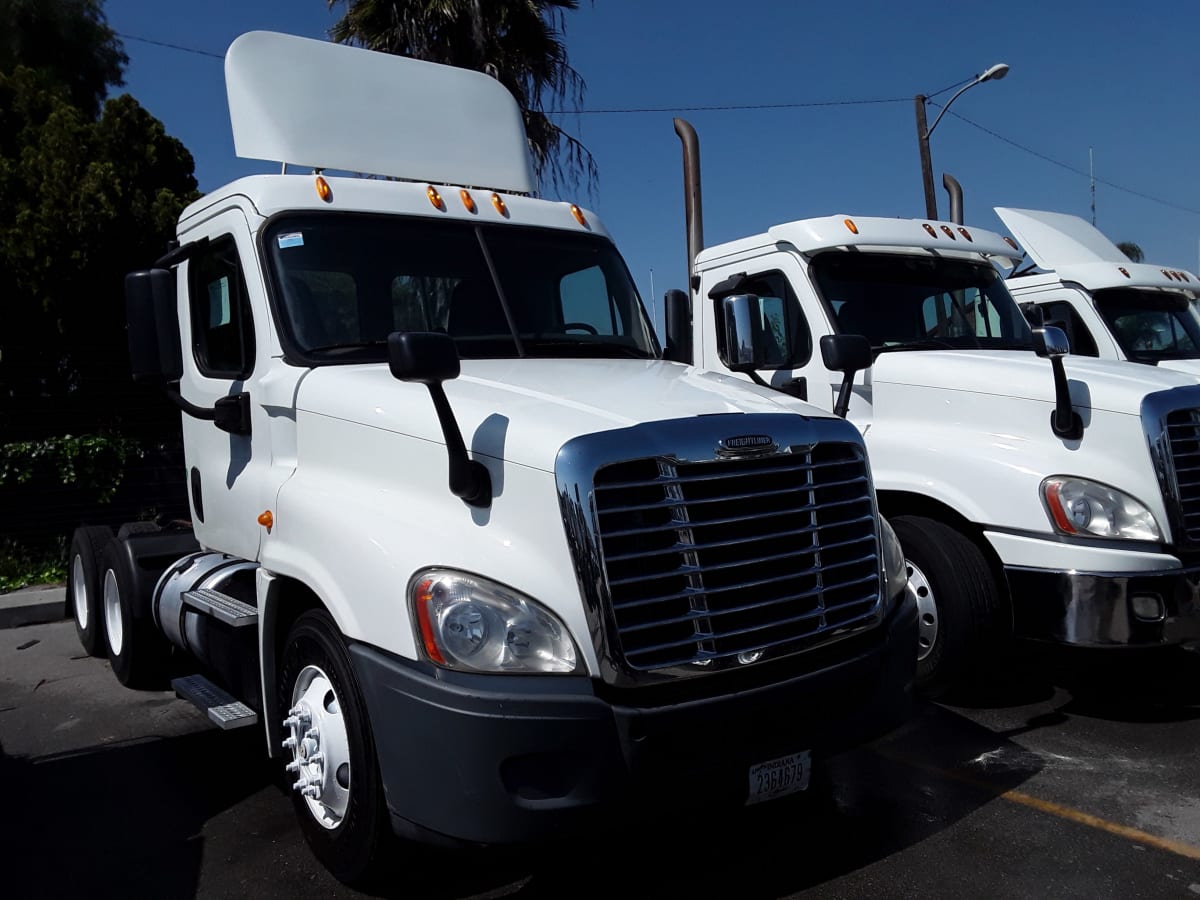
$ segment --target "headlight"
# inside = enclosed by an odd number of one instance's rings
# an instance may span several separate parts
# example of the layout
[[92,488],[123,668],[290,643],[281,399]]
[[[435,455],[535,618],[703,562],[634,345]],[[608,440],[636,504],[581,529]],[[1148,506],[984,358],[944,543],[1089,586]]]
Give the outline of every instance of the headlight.
[[1143,504],[1123,492],[1099,483],[1062,476],[1052,476],[1042,482],[1042,496],[1048,512],[1055,527],[1060,533],[1152,541],[1161,541],[1161,532],[1152,514]]
[[410,595],[419,643],[433,662],[451,669],[490,673],[569,673],[576,670],[578,657],[574,643],[563,624],[540,604],[506,587],[476,576],[445,570],[428,570],[419,574],[410,585]]
[[906,563],[900,543],[894,531],[886,519],[880,516],[880,528],[886,593],[885,602],[892,600],[906,587],[908,579]]

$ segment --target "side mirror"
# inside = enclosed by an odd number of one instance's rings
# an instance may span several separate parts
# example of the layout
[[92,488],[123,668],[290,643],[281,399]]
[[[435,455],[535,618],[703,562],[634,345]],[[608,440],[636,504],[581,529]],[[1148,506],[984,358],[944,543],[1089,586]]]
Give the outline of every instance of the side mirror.
[[822,336],[820,340],[820,348],[823,362],[829,370],[843,372],[843,378],[834,408],[835,415],[843,418],[847,415],[855,372],[871,367],[872,361],[872,352],[870,342],[865,336],[856,334],[831,334]]
[[724,339],[721,354],[722,361],[730,371],[743,373],[752,372],[765,367],[768,363],[759,297],[752,294],[734,294],[722,297],[718,300],[722,313]]
[[1034,302],[1027,302],[1018,304],[1026,320],[1032,328],[1040,328],[1045,324],[1043,308]]
[[183,370],[174,271],[162,268],[130,272],[125,279],[126,312],[131,370],[134,381],[172,383],[181,380]]
[[1069,354],[1070,350],[1068,337],[1062,329],[1054,326],[1044,326],[1033,330],[1035,351],[1039,357],[1054,359]]
[[693,361],[692,336],[692,322],[690,297],[684,290],[672,289],[664,293],[664,310],[666,337],[664,352],[665,359],[690,365]]
[[450,491],[469,505],[477,507],[488,507],[492,499],[492,484],[489,471],[481,462],[469,458],[461,432],[442,386],[443,381],[456,379],[462,370],[454,339],[442,333],[414,333],[396,332],[388,335],[388,354],[390,371],[397,380],[425,384],[431,396],[447,448]]

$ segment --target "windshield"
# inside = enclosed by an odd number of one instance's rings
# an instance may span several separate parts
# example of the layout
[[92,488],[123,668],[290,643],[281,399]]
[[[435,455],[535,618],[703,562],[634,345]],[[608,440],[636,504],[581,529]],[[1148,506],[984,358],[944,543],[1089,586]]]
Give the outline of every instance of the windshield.
[[818,289],[834,315],[839,332],[866,335],[875,351],[942,349],[1033,349],[1031,330],[997,271],[988,264],[937,257],[835,251],[819,254],[813,259],[812,268]]
[[263,235],[274,289],[274,304],[288,352],[310,364],[386,361],[388,333],[399,331],[444,332],[454,337],[461,358],[556,357],[657,357],[658,347],[624,262],[610,241],[598,236],[541,229],[379,215],[317,213],[273,221]]
[[1134,360],[1151,362],[1166,359],[1200,359],[1200,317],[1194,301],[1185,295],[1127,288],[1098,290],[1095,294],[1096,307],[1127,357]]

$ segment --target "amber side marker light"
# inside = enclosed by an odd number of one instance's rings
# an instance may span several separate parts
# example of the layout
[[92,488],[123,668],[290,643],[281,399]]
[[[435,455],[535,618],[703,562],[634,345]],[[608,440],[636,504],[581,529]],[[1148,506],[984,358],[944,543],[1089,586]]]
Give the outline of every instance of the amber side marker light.
[[953,240],[957,240],[957,239],[954,233],[949,227],[945,225],[941,225],[940,227],[943,232]]
[[491,193],[491,203],[498,213],[506,217],[508,216],[508,211],[504,200],[496,193]]
[[1003,240],[1011,247],[1015,250],[1019,252],[1019,247],[1013,239],[1007,236],[1004,236]]
[[1123,267],[1118,267],[1118,269],[1125,277],[1130,278],[1131,276],[1128,270]]
[[923,223],[923,227],[926,232],[932,237],[937,238],[937,233],[933,227],[933,226],[927,223]]
[[438,191],[431,185],[427,185],[426,192],[428,197],[432,205],[437,209],[441,211],[445,211],[445,205]]
[[973,242],[973,238],[970,233],[966,229],[962,227],[958,227],[958,232],[969,242]]
[[587,222],[581,209],[577,205],[572,203],[570,206],[570,211],[577,222],[584,227],[588,227]]
[[332,202],[332,190],[330,186],[323,176],[317,176],[315,180],[316,191],[319,198],[323,201],[328,202]]
[[269,532],[273,526],[273,513],[269,510],[267,510],[258,515],[257,520],[258,524],[266,528]]
[[476,213],[477,208],[475,203],[469,192],[465,189],[460,189],[460,199],[465,209],[472,214]]
[[421,632],[424,649],[432,661],[445,665],[445,660],[440,651],[434,638],[433,628],[429,608],[433,600],[433,588],[435,583],[433,579],[424,579],[417,585],[415,600],[416,612]]
[[847,218],[843,223],[848,230],[853,234],[858,235],[859,231],[855,223],[851,219]]

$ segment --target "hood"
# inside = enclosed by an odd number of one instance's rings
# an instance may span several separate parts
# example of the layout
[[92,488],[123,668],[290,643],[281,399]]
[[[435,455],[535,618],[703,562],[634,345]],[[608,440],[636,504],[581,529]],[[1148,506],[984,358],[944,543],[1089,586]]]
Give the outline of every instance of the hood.
[[1054,271],[1068,265],[1103,262],[1128,264],[1130,261],[1118,247],[1096,228],[1077,216],[1038,210],[1007,208],[995,208],[995,212],[1023,248],[1040,268]]
[[[445,392],[469,451],[553,472],[557,452],[565,442],[580,435],[628,427],[643,422],[716,414],[802,412],[815,416],[829,416],[772,389],[758,387],[738,377],[701,371],[681,364],[655,360],[587,360],[513,359],[509,360],[463,360],[460,378],[444,383]],[[299,384],[297,412],[317,414],[439,443],[445,442],[426,386],[399,382],[384,364],[357,366],[327,366],[311,370]]]
[[1157,362],[1156,368],[1162,370],[1164,369],[1187,374],[1200,379],[1200,359],[1162,359]]
[[[923,351],[881,353],[871,370],[872,386],[895,384],[1018,398],[1052,404],[1056,400],[1050,360],[1037,356],[1033,351]],[[1139,416],[1144,395],[1178,386],[1196,386],[1195,376],[1157,366],[1067,355],[1063,360],[1074,406]],[[877,404],[876,414],[885,404]]]

